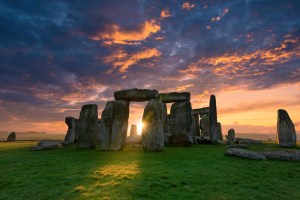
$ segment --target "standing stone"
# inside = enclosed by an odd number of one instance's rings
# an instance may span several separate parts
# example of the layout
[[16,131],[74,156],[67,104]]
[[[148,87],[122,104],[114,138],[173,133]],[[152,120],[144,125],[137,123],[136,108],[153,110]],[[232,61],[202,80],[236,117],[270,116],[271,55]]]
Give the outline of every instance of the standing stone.
[[142,133],[142,141],[143,149],[146,151],[162,151],[164,147],[164,123],[165,117],[164,104],[159,100],[155,99],[151,99],[146,106],[144,110],[143,118],[142,120],[144,125]]
[[194,141],[192,130],[192,122],[193,124],[192,115],[192,111],[191,104],[188,100],[183,102],[178,102],[174,103],[171,107],[171,123],[172,143],[176,146],[184,146],[193,144],[193,139]]
[[66,125],[67,123],[68,129],[68,130],[64,140],[64,144],[71,144],[75,142],[76,142],[76,127],[77,119],[76,119],[73,117],[66,117],[65,120]]
[[218,144],[218,137],[219,139],[217,128],[217,114],[216,99],[214,95],[211,95],[210,99],[210,103],[209,105],[210,109],[209,114],[209,123],[210,135],[210,139],[212,144]]
[[165,123],[164,139],[164,143],[166,144],[170,144],[170,138],[172,134],[171,133],[171,119],[169,114],[167,114],[167,119]]
[[193,114],[194,119],[195,123],[194,126],[195,124],[195,130],[196,128],[195,132],[195,136],[199,137],[200,135],[200,119],[198,114]]
[[200,126],[201,131],[200,136],[203,138],[207,138],[208,140],[210,136],[209,129],[209,118],[208,114],[203,114],[201,115]]
[[235,139],[235,130],[233,129],[229,129],[228,131],[228,135],[226,137],[228,145],[229,144],[233,144]]
[[196,120],[194,116],[192,115],[191,119],[192,117],[192,128],[193,142],[194,144],[198,144],[197,137],[196,139],[197,135],[197,131]]
[[223,140],[222,130],[221,125],[221,124],[219,121],[217,124],[217,128],[219,139],[219,140]]
[[97,105],[93,104],[88,104],[90,105],[84,105],[81,110],[77,125],[76,126],[76,131],[78,135],[77,148],[95,148],[97,142],[98,124],[98,110]]
[[133,124],[132,126],[131,124],[130,135],[130,136],[134,136],[137,135],[137,126]]
[[97,142],[100,142],[101,133],[101,129],[102,125],[100,124],[102,124],[102,120],[100,119],[98,119],[98,129],[97,138]]
[[16,140],[16,136],[15,132],[11,132],[7,138],[7,142],[14,142]]
[[278,110],[277,125],[277,143],[279,147],[296,147],[296,134],[295,127],[286,110],[280,109]]
[[134,101],[138,101],[137,102],[143,101],[147,101],[151,99],[152,98],[158,98],[158,91],[156,90],[145,89],[141,89],[133,88],[135,89],[131,89],[119,91],[114,92],[115,101],[116,100]]
[[126,137],[127,135],[128,124],[129,112],[129,104],[131,104],[127,101],[119,100],[117,101],[112,101],[107,103],[105,108],[102,113],[101,120],[102,120],[100,134],[100,145],[99,149],[101,150],[116,151],[122,150],[124,146]]

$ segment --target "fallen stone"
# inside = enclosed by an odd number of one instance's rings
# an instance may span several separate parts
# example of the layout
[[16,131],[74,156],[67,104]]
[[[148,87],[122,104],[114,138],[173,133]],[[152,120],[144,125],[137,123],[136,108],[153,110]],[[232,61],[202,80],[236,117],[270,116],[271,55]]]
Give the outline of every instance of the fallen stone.
[[63,147],[63,143],[62,142],[50,141],[41,141],[35,146],[31,147],[31,150],[35,151],[44,150],[49,150],[54,149],[61,148]]
[[142,120],[144,125],[142,133],[142,142],[143,150],[148,151],[162,151],[164,148],[164,127],[165,119],[164,114],[166,114],[164,110],[164,105],[160,100],[156,99],[151,99],[145,107]]
[[7,142],[14,142],[16,139],[16,133],[15,132],[11,132],[7,138]]
[[217,121],[217,114],[216,99],[214,95],[211,95],[210,100],[209,109],[210,107],[209,116],[209,121],[210,139],[212,144],[218,144],[219,134],[218,136]]
[[220,140],[218,140],[218,144],[226,144],[226,141]]
[[115,100],[135,101],[138,102],[144,101],[148,101],[152,98],[158,98],[158,91],[156,90],[145,89],[141,89],[133,88],[135,89],[131,89],[119,91],[114,92],[114,96]]
[[192,126],[192,111],[191,104],[188,100],[184,102],[177,102],[171,105],[171,131],[172,135],[171,137],[172,143],[176,146],[185,146],[193,144],[194,138],[193,139]]
[[276,160],[291,161],[300,161],[300,151],[298,150],[294,151],[267,151],[259,152],[263,155],[268,159],[272,160]]
[[237,148],[246,149],[250,147],[246,144],[230,144],[232,145],[228,145],[227,148]]
[[295,127],[286,110],[280,109],[278,110],[277,125],[277,143],[279,147],[296,147],[296,134]]
[[266,157],[263,155],[259,153],[243,149],[235,148],[228,148],[225,153],[225,155],[230,156],[240,157],[254,160],[266,160]]
[[188,92],[176,93],[178,92],[173,92],[171,93],[160,93],[159,92],[158,97],[162,102],[167,103],[177,102],[186,101],[190,101],[190,93]]
[[134,136],[137,135],[137,126],[133,124],[132,126],[131,124],[130,135],[130,136]]
[[113,151],[118,151],[123,149],[125,142],[125,141],[127,134],[128,123],[129,113],[129,102],[127,101],[119,100],[117,101],[112,101],[107,103],[105,108],[102,113],[101,120],[102,121],[100,131],[100,136],[99,149],[98,147],[96,148],[100,150]]
[[67,133],[64,140],[64,144],[66,145],[74,143],[76,140],[76,127],[77,119],[76,119],[73,117],[66,117],[65,120],[66,125],[67,123],[68,128]]
[[99,130],[98,123],[98,112],[97,105],[93,104],[88,104],[90,105],[84,105],[81,110],[80,115],[80,116],[76,125],[76,131],[78,136],[77,147],[77,148],[81,149],[90,148],[95,148],[97,141],[97,135]]

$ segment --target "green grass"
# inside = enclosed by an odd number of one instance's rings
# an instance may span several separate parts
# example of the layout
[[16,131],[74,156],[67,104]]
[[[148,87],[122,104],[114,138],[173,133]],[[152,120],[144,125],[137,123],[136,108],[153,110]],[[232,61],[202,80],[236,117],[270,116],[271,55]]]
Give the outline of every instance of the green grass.
[[[139,149],[133,149],[128,145],[122,152],[102,152],[90,150],[76,150],[74,145],[61,149],[35,152],[29,151],[29,147],[37,143],[31,142],[19,142],[11,143],[1,142],[0,147],[0,199],[121,199],[254,199],[300,199],[300,162],[274,161],[256,161],[224,156],[225,146],[221,145],[214,146],[210,145],[197,145],[186,148],[166,147],[164,152],[144,152]],[[273,144],[251,146],[251,149],[256,150],[273,149],[277,147]]]

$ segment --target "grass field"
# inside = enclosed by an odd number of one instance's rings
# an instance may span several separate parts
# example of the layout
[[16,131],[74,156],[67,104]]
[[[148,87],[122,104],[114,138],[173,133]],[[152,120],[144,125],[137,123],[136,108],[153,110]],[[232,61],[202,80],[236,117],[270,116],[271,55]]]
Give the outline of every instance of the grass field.
[[[28,149],[37,142],[19,142],[11,143],[1,142],[0,147],[0,199],[121,199],[254,199],[300,199],[300,162],[274,161],[256,161],[224,156],[225,146],[221,145],[214,146],[210,145],[197,145],[185,148],[166,147],[164,152],[144,152],[140,149],[134,149],[128,146],[122,152],[102,152],[90,150],[76,150],[74,145],[62,149],[34,152]],[[276,149],[274,144],[250,146],[252,150]]]

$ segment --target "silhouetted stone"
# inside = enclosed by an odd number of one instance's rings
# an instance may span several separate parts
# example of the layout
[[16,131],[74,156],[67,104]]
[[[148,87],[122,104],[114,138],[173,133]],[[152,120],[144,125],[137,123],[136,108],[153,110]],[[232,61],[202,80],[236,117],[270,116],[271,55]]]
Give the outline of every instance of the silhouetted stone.
[[164,115],[165,113],[164,108],[164,104],[159,100],[155,99],[151,99],[146,106],[144,110],[143,119],[143,123],[144,125],[142,133],[142,141],[143,149],[147,151],[159,151],[163,150],[164,146]]
[[210,99],[209,108],[210,108],[209,113],[209,123],[210,135],[210,139],[212,144],[218,144],[219,134],[218,136],[217,125],[217,114],[216,99],[214,95],[211,95]]
[[225,155],[229,156],[233,156],[245,158],[255,160],[266,160],[266,157],[263,155],[257,152],[247,150],[243,149],[235,148],[228,148],[226,151]]
[[166,144],[170,144],[170,139],[172,135],[171,132],[171,120],[170,115],[167,115],[167,118],[165,123],[164,134],[164,143]]
[[190,93],[188,92],[176,93],[178,92],[173,92],[171,93],[160,93],[159,92],[158,97],[162,102],[167,103],[177,102],[186,101],[190,101]]
[[118,151],[123,149],[125,142],[125,141],[127,134],[128,123],[129,113],[129,102],[127,101],[119,100],[117,101],[112,101],[107,103],[105,108],[102,113],[101,120],[102,120],[100,134],[100,141],[99,150]]
[[142,143],[142,139],[141,135],[134,135],[126,137],[125,143],[128,144],[141,144]]
[[248,139],[239,139],[239,142],[237,143],[242,144],[261,144],[264,143],[260,140]]
[[64,140],[64,144],[71,144],[75,142],[76,140],[76,127],[77,119],[76,119],[73,117],[66,117],[65,120],[66,125],[67,123],[68,129],[68,130]]
[[227,148],[240,148],[245,149],[250,147],[246,144],[230,144],[232,145],[228,145]]
[[200,124],[201,134],[200,132],[201,137],[206,138],[210,140],[209,124],[209,118],[208,114],[202,114],[201,117]]
[[184,102],[178,102],[174,103],[171,107],[171,123],[172,143],[177,146],[182,146],[189,145],[193,144],[192,122],[192,111],[191,104],[188,100]]
[[217,124],[218,140],[223,140],[223,138],[221,124],[219,121]]
[[198,114],[193,114],[195,125],[194,123],[195,129],[195,135],[196,137],[200,136],[200,119]]
[[137,135],[137,126],[133,124],[132,126],[131,124],[130,135],[131,136]]
[[98,114],[97,105],[93,104],[88,104],[90,105],[84,105],[81,110],[79,119],[78,120],[76,127],[76,131],[78,135],[77,148],[95,148],[97,141],[97,135],[99,130],[98,125]]
[[14,142],[16,140],[16,136],[15,132],[11,132],[7,138],[7,142]]
[[193,140],[193,144],[198,144],[197,138],[195,137],[199,136],[197,134],[197,130],[198,128],[196,124],[197,123],[195,118],[193,114],[192,117],[192,132]]
[[200,115],[200,117],[203,115],[207,114],[208,116],[209,112],[209,109],[210,111],[209,107],[202,107],[204,108],[194,109],[192,110],[192,114],[196,114]]
[[267,151],[259,152],[263,155],[268,159],[271,160],[275,160],[292,161],[300,161],[300,151],[298,150],[294,151]]
[[233,129],[229,129],[228,131],[228,135],[226,137],[228,142],[233,143],[235,139],[235,130]]
[[30,149],[34,151],[45,150],[49,150],[58,148],[62,148],[63,144],[62,142],[50,141],[42,141],[38,142],[37,146],[30,147],[32,148]]
[[279,147],[295,147],[296,145],[296,133],[294,125],[287,112],[288,111],[282,110],[284,109],[280,109],[278,110],[277,125],[277,142]]
[[115,100],[119,100],[134,101],[140,102],[141,101],[147,101],[151,99],[152,98],[157,98],[158,96],[158,91],[156,90],[145,89],[141,89],[133,88],[135,89],[131,89],[119,91],[114,92],[114,96]]

